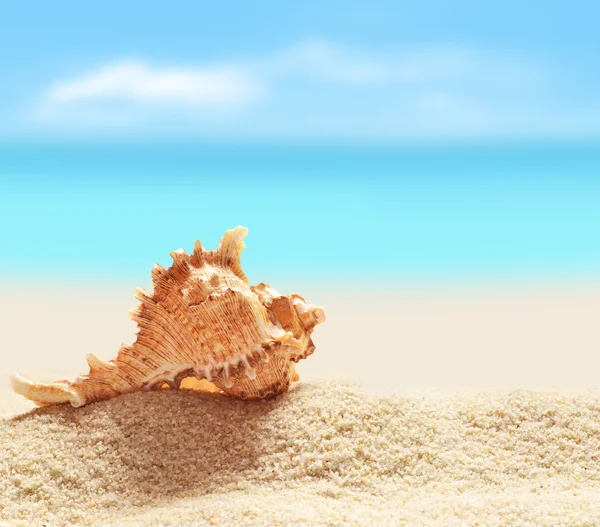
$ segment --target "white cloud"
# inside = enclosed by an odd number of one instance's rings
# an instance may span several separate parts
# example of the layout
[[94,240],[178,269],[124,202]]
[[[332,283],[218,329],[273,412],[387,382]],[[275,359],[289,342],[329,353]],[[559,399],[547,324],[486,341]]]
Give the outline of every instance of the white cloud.
[[152,67],[137,61],[111,63],[98,70],[73,79],[54,84],[49,90],[47,96],[49,101],[59,104],[67,104],[81,101],[106,99],[125,100],[148,103],[187,105],[229,105],[245,104],[260,99],[262,89],[260,83],[246,72],[233,68],[222,67],[210,68],[168,68]]

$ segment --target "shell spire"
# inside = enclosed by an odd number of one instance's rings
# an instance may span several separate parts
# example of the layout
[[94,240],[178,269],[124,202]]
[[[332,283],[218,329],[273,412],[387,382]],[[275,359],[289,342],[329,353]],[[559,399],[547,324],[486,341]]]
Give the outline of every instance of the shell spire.
[[205,250],[198,239],[195,243],[193,251],[188,260],[191,266],[198,268],[207,263],[230,268],[235,275],[246,283],[249,283],[241,267],[241,253],[246,247],[244,239],[248,233],[248,229],[244,227],[238,226],[233,229],[227,230],[221,239],[219,248],[215,250]]
[[143,389],[179,388],[185,378],[194,377],[213,391],[222,391],[239,398],[254,399],[276,395],[287,390],[291,383],[298,380],[295,363],[313,353],[315,348],[311,335],[315,326],[326,320],[322,308],[307,304],[300,295],[283,296],[265,283],[250,287],[241,266],[241,255],[248,230],[239,226],[225,232],[217,250],[205,250],[197,240],[190,256],[182,249],[172,252],[173,264],[167,270],[156,263],[152,271],[153,292],[137,288],[134,294],[141,304],[129,313],[138,326],[137,338],[132,345],[122,345],[115,359],[106,362],[91,354],[86,357],[90,372],[71,381],[63,380],[48,384],[33,383],[17,375],[11,378],[13,390],[40,405],[67,403],[78,406]]

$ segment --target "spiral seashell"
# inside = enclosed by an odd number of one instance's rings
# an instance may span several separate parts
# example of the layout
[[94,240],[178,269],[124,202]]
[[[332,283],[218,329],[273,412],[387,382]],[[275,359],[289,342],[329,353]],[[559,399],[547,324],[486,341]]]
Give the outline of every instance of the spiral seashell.
[[141,304],[129,314],[139,327],[136,340],[132,345],[122,345],[116,359],[106,362],[91,354],[87,356],[90,372],[71,381],[63,380],[48,384],[33,383],[17,375],[11,377],[13,391],[40,405],[69,403],[76,407],[137,391],[169,387],[177,389],[185,378],[194,377],[213,389],[243,399],[259,399],[283,393],[299,378],[295,370],[295,363],[313,353],[315,349],[311,336],[316,325],[326,321],[323,309],[306,303],[300,295],[283,296],[267,284],[250,285],[241,267],[240,258],[248,229],[239,226],[226,232],[217,250],[205,250],[197,240],[190,256],[182,249],[172,252],[173,263],[168,270],[157,264],[152,270],[153,292],[136,289],[135,296]]

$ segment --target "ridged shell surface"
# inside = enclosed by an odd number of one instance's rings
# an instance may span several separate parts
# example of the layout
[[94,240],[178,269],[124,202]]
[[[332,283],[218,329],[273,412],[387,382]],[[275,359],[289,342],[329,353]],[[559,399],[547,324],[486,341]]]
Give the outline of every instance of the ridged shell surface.
[[313,353],[315,347],[310,337],[315,326],[326,319],[322,308],[307,304],[300,295],[283,296],[265,283],[250,287],[240,265],[240,255],[245,246],[243,240],[248,231],[241,226],[226,232],[217,250],[205,250],[197,240],[191,255],[181,249],[172,253],[173,263],[169,269],[156,265],[152,271],[153,292],[136,289],[135,295],[141,304],[129,314],[139,327],[136,340],[132,345],[122,345],[115,360],[105,362],[93,355],[87,355],[90,372],[71,381],[64,380],[48,384],[33,383],[17,375],[11,377],[14,391],[41,405],[69,403],[76,407],[143,389],[155,389],[165,387],[178,388],[185,378],[192,377],[212,383],[217,389],[239,398],[254,399],[272,396],[286,391],[293,382],[298,380],[295,363]]

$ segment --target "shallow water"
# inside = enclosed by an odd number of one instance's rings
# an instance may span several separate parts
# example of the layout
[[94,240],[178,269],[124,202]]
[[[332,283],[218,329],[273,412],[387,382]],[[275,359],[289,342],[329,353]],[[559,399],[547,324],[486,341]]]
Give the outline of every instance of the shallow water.
[[147,276],[154,262],[169,264],[169,252],[182,246],[190,251],[196,238],[213,248],[225,229],[241,224],[251,228],[243,263],[252,281],[301,278],[313,282],[374,282],[388,280],[403,282],[510,277],[533,281],[541,277],[587,277],[600,272],[600,149],[596,145],[552,144],[545,145],[381,146],[315,146],[131,145],[127,146],[7,145],[0,146],[0,279],[9,280],[32,272],[55,281],[90,275],[98,279]]

